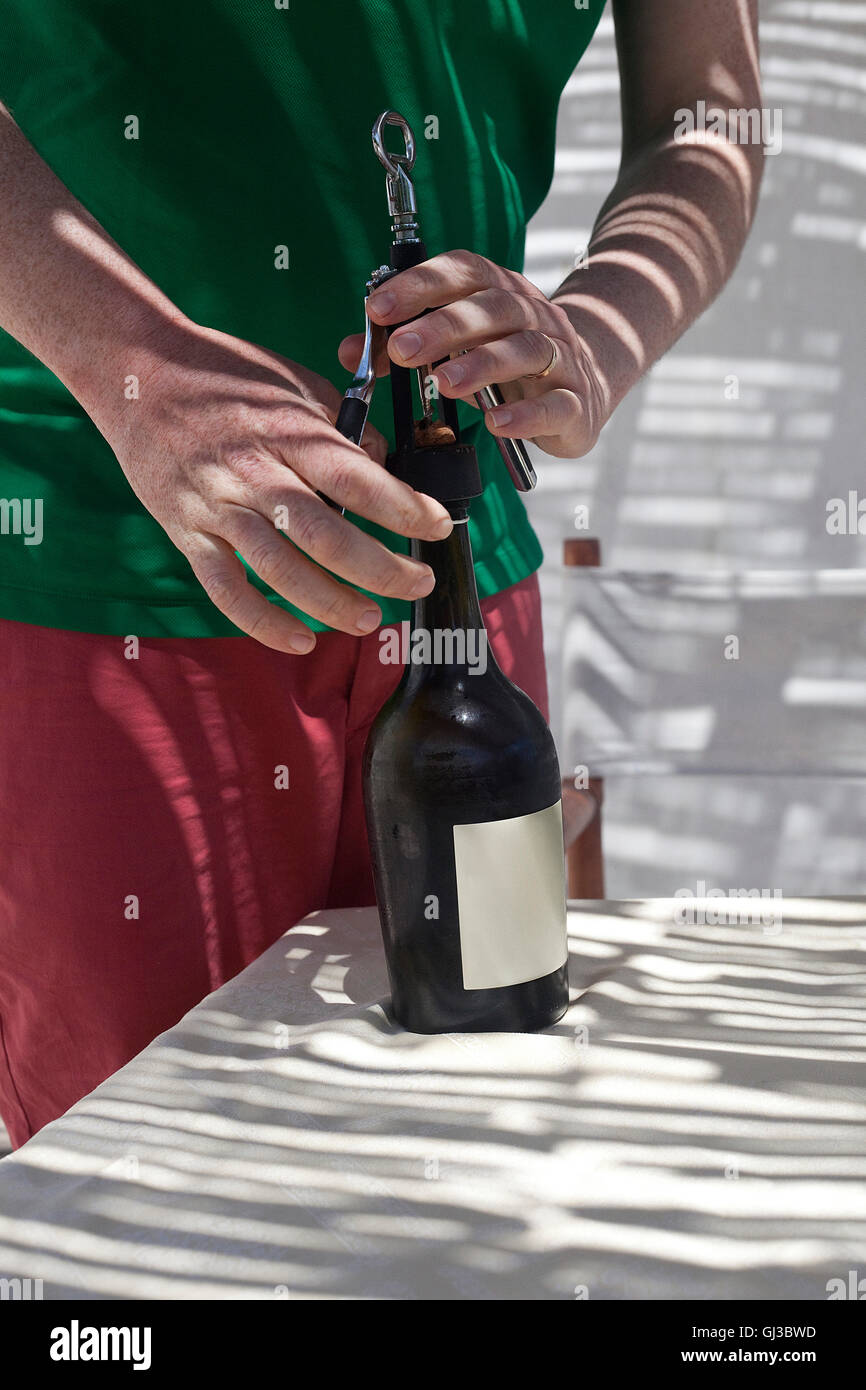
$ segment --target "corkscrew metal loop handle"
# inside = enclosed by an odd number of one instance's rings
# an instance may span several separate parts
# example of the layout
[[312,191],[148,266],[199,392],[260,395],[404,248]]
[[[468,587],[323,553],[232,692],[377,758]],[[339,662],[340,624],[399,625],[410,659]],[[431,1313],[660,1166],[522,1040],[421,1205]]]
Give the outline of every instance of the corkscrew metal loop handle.
[[[395,244],[415,243],[420,242],[414,186],[409,176],[414,165],[416,149],[414,135],[407,120],[396,111],[386,111],[377,118],[372,128],[372,144],[377,157],[386,171],[386,183],[389,213],[391,217]],[[397,126],[403,134],[404,150],[403,154],[392,154],[384,146],[384,129],[387,124]]]
[[[399,113],[390,110],[381,114],[374,123],[372,134],[374,149],[380,161],[391,176],[397,178],[399,165],[409,171],[414,167],[416,149],[414,135],[408,121]],[[404,138],[404,153],[399,155],[389,153],[385,147],[383,132],[385,125],[394,125],[400,129]]]

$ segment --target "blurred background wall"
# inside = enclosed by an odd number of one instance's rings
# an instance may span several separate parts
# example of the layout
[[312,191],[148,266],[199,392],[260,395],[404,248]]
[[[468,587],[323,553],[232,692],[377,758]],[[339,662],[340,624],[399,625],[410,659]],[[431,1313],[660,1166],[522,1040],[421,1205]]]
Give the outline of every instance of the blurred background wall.
[[[554,728],[565,773],[580,764],[607,777],[604,838],[608,896],[667,895],[702,880],[710,887],[777,888],[791,895],[866,891],[866,533],[830,534],[827,502],[854,493],[865,499],[864,287],[866,267],[866,4],[850,0],[761,0],[764,106],[783,110],[782,152],[766,158],[762,202],[744,257],[723,295],[622,405],[588,458],[566,463],[533,451],[542,482],[528,505],[547,555],[542,577]],[[555,179],[550,195],[530,227],[526,273],[548,293],[561,281],[587,243],[595,214],[615,178],[619,154],[619,97],[612,17],[607,12],[561,106]],[[560,565],[564,537],[598,536],[603,569],[566,574]],[[575,507],[589,508],[588,530],[575,530]]]

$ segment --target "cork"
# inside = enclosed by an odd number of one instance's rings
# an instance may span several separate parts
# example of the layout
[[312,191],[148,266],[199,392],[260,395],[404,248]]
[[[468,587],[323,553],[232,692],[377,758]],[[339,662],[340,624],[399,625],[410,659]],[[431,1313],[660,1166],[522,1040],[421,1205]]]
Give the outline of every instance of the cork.
[[415,422],[415,441],[416,447],[441,447],[456,443],[454,433],[449,427],[436,422],[426,422],[422,420]]

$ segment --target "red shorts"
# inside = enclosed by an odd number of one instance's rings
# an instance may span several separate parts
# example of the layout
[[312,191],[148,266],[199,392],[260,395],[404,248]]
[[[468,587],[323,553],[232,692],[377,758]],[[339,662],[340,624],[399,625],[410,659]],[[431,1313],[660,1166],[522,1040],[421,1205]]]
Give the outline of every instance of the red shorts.
[[[311,657],[282,655],[247,638],[141,639],[138,659],[126,659],[124,639],[0,621],[0,1111],[16,1147],[86,1094],[313,909],[374,902],[361,795],[360,762],[369,725],[400,677],[401,667],[380,663],[378,633],[362,638],[323,632]],[[481,603],[493,650],[502,669],[548,715],[538,580],[534,575]]]

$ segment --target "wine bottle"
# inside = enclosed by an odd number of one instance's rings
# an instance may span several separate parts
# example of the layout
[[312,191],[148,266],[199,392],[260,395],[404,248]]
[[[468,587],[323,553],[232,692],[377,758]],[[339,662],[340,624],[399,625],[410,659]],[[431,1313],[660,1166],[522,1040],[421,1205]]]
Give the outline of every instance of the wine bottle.
[[431,566],[437,580],[431,593],[413,603],[412,620],[401,632],[406,664],[400,684],[374,720],[366,745],[363,770],[366,819],[395,1019],[411,1032],[534,1031],[560,1019],[568,1004],[565,883],[560,773],[552,734],[534,702],[505,676],[493,657],[478,600],[465,504],[446,497],[447,489],[437,492],[454,517],[454,530],[444,541],[411,541],[412,555]]

